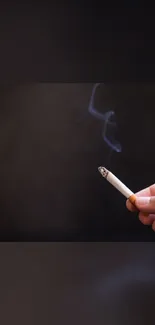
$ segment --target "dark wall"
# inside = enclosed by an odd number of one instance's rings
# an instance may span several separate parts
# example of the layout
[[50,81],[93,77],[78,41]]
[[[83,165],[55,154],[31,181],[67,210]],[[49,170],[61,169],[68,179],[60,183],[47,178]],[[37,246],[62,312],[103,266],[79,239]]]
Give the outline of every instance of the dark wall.
[[139,325],[154,324],[155,277],[155,249],[154,244],[150,243],[141,244],[131,243],[54,243],[26,243],[2,244],[1,242],[0,249],[1,260],[0,277],[0,311],[2,323],[5,325],[11,322],[18,324],[43,324],[41,323],[61,325],[62,323],[69,324],[96,324],[121,325],[128,324]]
[[[109,155],[109,150],[102,138],[102,123],[88,113],[88,106],[93,84],[88,83],[82,84],[77,83],[71,84],[40,83],[1,87],[0,94],[0,155],[1,159],[0,182],[1,236],[7,238],[14,234],[20,238],[47,238],[53,240],[135,240],[139,239],[150,240],[154,238],[154,232],[140,224],[136,215],[132,215],[126,210],[124,197],[103,180],[96,169],[101,163],[109,168],[134,191],[138,190],[154,182],[154,165],[152,161],[153,154],[148,154],[148,150],[153,150],[153,114],[153,101],[148,112],[146,99],[152,97],[152,93],[144,96],[146,104],[141,117],[138,112],[142,110],[139,102],[145,102],[139,99],[141,92],[137,91],[138,105],[135,99],[131,101],[135,95],[134,88],[126,85],[126,89],[120,86],[109,85],[99,90],[97,103],[103,111],[107,108],[116,110],[119,138],[123,149],[121,153]],[[144,153],[139,149],[141,133]],[[134,118],[129,114],[129,110],[133,111]],[[147,160],[147,169],[144,168]]]

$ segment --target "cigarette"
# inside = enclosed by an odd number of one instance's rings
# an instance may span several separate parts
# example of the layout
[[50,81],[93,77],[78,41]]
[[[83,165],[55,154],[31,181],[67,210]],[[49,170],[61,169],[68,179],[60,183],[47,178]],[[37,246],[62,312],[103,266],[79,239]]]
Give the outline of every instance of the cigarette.
[[132,204],[135,205],[136,197],[134,193],[119,180],[115,175],[104,167],[100,166],[98,169],[102,176],[110,183],[120,192],[128,199],[129,199]]

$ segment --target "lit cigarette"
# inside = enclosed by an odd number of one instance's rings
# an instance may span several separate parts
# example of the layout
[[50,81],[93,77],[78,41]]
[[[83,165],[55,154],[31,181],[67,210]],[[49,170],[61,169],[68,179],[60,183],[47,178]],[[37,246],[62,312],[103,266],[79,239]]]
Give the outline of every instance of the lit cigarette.
[[104,167],[99,167],[98,169],[102,176],[110,183],[119,191],[128,199],[129,199],[132,204],[135,204],[136,198],[135,194],[120,181],[116,176]]

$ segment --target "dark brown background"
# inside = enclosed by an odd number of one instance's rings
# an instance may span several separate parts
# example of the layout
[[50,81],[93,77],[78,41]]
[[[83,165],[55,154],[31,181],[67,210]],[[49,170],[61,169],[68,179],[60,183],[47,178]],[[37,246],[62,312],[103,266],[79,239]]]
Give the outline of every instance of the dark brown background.
[[154,90],[153,85],[136,85],[137,92],[133,84],[128,84],[121,86],[110,84],[100,87],[96,103],[103,112],[107,109],[115,109],[119,133],[118,136],[123,148],[122,153],[109,155],[109,151],[102,138],[102,124],[88,113],[88,105],[93,85],[88,83],[57,84],[51,83],[31,83],[11,86],[4,86],[0,88],[0,190],[1,239],[17,239],[82,240],[154,240],[154,232],[139,223],[137,216],[128,212],[125,206],[125,199],[113,188],[102,179],[97,170],[98,165],[104,164],[109,168],[128,186],[134,191],[154,183],[154,137],[153,132],[154,104]]
[[17,324],[49,324],[53,323],[57,325],[64,323],[73,324],[97,324],[120,325],[127,324],[139,325],[154,324],[155,279],[155,247],[153,243],[60,243],[5,243],[7,244],[0,243],[0,250],[1,259],[0,272],[0,309],[1,321],[4,325],[13,322]]

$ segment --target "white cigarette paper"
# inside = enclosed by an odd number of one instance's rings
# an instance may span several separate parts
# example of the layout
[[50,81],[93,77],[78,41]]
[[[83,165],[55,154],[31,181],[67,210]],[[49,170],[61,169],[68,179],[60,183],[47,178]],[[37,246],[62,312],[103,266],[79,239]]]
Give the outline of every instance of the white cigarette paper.
[[134,205],[136,197],[135,196],[133,192],[126,186],[112,173],[104,167],[99,167],[98,169],[102,176],[110,183],[120,192],[128,199],[130,199],[130,200]]

